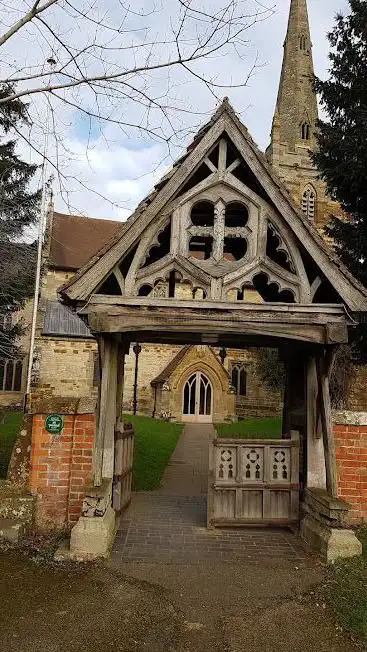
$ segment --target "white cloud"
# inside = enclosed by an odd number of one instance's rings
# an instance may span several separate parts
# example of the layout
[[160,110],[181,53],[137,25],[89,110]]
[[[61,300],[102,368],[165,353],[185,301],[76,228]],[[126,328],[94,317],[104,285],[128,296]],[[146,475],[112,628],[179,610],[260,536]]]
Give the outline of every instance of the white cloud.
[[[60,104],[53,116],[60,139],[57,145],[52,137],[49,146],[49,158],[56,164],[57,153],[63,176],[61,183],[64,192],[58,192],[58,178],[54,183],[56,206],[61,211],[73,211],[105,218],[125,219],[142,197],[147,194],[154,182],[170,164],[165,145],[134,129],[124,129],[113,123],[80,120],[72,107]],[[264,149],[268,143],[280,74],[281,64],[290,0],[278,0],[273,16],[246,31],[249,41],[240,58],[233,49],[224,56],[213,56],[205,62],[196,65],[195,69],[208,74],[220,81],[242,83],[257,55],[259,65],[245,88],[217,90],[220,96],[227,95],[259,145]],[[141,80],[159,95],[164,96],[169,85],[169,98],[182,108],[182,112],[172,114],[175,126],[186,134],[181,141],[172,143],[171,156],[176,157],[192,132],[214,111],[216,102],[211,93],[198,81],[177,69]],[[328,46],[325,34],[331,30],[336,12],[347,9],[347,0],[308,0],[313,40],[316,73],[322,77],[326,75]],[[36,41],[34,51],[29,49],[29,38],[35,34],[28,30],[22,36],[23,49],[19,50],[19,41],[15,51],[8,54],[24,65],[30,65],[29,57],[39,60],[49,54],[49,47]],[[121,115],[126,122],[141,124],[143,114],[138,105],[126,96],[109,115],[114,119]],[[31,137],[38,149],[42,150],[45,101],[41,96],[32,96],[31,107],[34,115],[38,115],[38,126],[34,127]],[[168,10],[146,18],[157,38],[169,28],[170,21],[175,19]],[[95,97],[84,88],[76,92],[93,111]],[[222,0],[197,0],[197,6],[219,7],[223,4]],[[120,4],[110,0],[101,0],[100,5],[108,11]],[[80,45],[88,38],[86,33],[74,32],[75,42]],[[152,111],[150,124],[159,127],[159,114]],[[36,155],[23,145],[22,151],[34,159]],[[161,0],[162,7],[172,7],[172,0]],[[139,6],[151,7],[149,0],[140,0]],[[135,18],[129,26],[141,25],[141,19]],[[63,27],[63,15],[57,14],[58,25]],[[117,12],[113,18],[118,25],[119,16]],[[16,0],[18,7],[24,4],[23,0]],[[189,39],[196,37],[193,33],[185,35]],[[255,0],[247,0],[253,5]]]

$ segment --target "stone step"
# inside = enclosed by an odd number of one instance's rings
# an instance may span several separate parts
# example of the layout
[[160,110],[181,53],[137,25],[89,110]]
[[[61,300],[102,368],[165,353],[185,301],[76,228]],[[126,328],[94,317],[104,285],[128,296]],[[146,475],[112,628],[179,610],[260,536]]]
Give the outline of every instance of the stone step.
[[5,541],[13,544],[19,542],[26,534],[27,528],[25,522],[19,519],[0,518],[0,542]]

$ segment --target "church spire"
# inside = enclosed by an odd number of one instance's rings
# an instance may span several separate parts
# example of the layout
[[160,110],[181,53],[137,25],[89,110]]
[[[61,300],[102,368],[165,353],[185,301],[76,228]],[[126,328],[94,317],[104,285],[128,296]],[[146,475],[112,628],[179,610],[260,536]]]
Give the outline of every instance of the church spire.
[[307,0],[291,0],[290,10],[287,33],[284,45],[284,56],[275,114],[274,128],[279,130],[278,134],[272,133],[272,138],[285,145],[289,151],[294,151],[297,145],[313,149],[316,143],[314,134],[318,117],[317,99],[313,86],[314,70],[310,29],[307,7]]

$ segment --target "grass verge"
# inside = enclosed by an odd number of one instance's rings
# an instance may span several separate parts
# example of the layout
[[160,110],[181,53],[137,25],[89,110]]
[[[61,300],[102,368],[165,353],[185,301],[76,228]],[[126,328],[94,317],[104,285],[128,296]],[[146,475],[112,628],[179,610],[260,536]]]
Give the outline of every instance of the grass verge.
[[264,439],[280,439],[282,432],[282,421],[281,417],[271,417],[273,418],[251,419],[245,420],[230,424],[219,424],[215,426],[219,437],[230,438],[238,438],[249,439],[253,438]]
[[334,565],[329,571],[330,575],[325,590],[327,600],[332,606],[337,615],[338,621],[343,628],[353,634],[356,634],[363,646],[367,651],[367,526],[360,529],[357,533],[358,538],[362,541],[363,547],[363,553],[362,557],[346,560],[341,560]]
[[159,488],[162,476],[165,469],[175,448],[183,427],[181,423],[173,423],[142,416],[137,416],[125,415],[124,420],[133,424],[135,431],[135,444],[133,468],[133,489],[136,491],[149,491]]
[[23,416],[23,412],[6,412],[4,423],[0,423],[0,478],[6,478],[9,463],[13,448],[19,433],[20,428]]

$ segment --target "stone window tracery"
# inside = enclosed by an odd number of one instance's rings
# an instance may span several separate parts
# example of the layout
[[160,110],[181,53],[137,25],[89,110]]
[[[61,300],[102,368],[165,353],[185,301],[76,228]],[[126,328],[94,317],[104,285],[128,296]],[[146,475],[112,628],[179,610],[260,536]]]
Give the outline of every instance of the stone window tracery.
[[304,191],[302,197],[302,210],[308,218],[309,220],[314,221],[316,214],[316,193],[313,187],[309,186]]
[[21,391],[22,376],[23,364],[22,360],[10,359],[0,359],[0,391],[12,391],[14,392]]
[[239,362],[233,362],[231,365],[231,383],[235,390],[237,396],[247,396],[247,371],[246,367],[243,363]]

